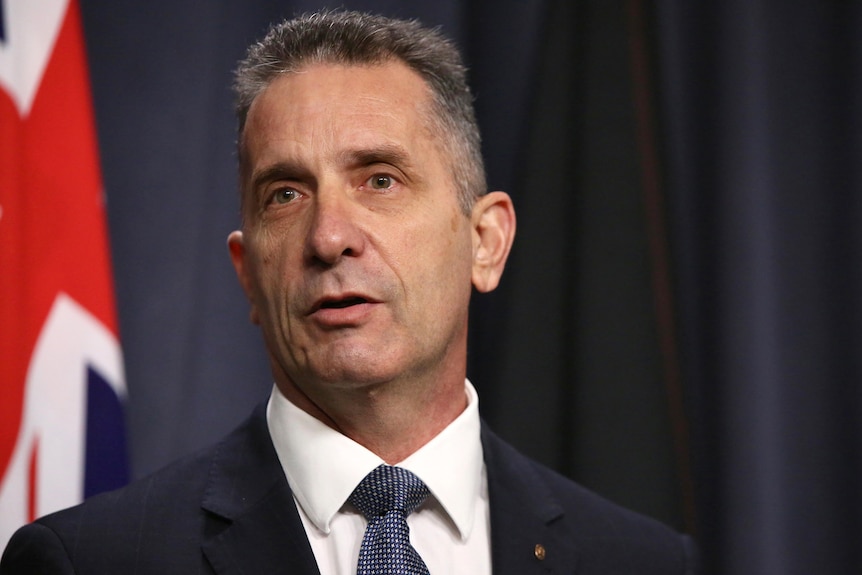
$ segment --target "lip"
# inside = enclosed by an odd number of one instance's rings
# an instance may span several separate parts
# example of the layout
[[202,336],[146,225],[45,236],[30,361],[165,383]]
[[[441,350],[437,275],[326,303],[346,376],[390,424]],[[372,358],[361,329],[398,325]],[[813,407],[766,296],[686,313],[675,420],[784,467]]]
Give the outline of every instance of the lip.
[[363,322],[372,311],[380,302],[375,299],[363,294],[353,293],[346,293],[335,295],[329,295],[322,297],[315,302],[310,309],[309,316],[322,326],[329,327],[345,327],[358,325]]

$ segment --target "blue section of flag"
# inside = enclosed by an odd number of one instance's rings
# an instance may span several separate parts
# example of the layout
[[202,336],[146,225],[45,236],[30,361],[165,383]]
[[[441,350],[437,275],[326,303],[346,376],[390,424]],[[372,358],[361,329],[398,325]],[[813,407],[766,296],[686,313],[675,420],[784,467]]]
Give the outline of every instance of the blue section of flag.
[[84,498],[125,485],[129,478],[127,450],[123,405],[109,384],[96,371],[87,368],[87,400],[84,487]]
[[5,4],[3,0],[0,0],[0,42],[5,43],[6,38],[5,35],[5,20],[4,16],[5,10]]

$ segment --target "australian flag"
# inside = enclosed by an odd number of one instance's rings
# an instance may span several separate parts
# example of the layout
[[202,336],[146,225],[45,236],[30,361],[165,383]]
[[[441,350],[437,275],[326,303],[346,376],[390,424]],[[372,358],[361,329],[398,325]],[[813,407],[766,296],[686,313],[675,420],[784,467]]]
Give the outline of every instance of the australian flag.
[[123,406],[126,390],[113,295],[103,193],[78,0],[0,0],[0,550],[19,526],[49,512],[75,504],[91,494],[123,485],[128,476]]

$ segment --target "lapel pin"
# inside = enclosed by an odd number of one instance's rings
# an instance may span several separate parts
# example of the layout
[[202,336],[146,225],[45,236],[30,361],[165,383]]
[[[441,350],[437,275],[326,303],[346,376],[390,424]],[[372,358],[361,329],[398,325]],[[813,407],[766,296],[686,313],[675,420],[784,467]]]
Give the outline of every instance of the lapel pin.
[[534,554],[536,558],[540,561],[544,560],[546,556],[546,552],[545,547],[541,544],[536,544],[534,548]]

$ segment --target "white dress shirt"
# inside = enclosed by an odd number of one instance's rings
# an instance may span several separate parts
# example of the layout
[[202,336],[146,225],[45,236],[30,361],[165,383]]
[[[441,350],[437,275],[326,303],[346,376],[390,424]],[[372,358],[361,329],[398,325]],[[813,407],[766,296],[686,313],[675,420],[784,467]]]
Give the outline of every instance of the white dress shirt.
[[[359,551],[367,521],[346,499],[370,470],[385,462],[377,455],[295,406],[274,386],[267,408],[268,428],[295,500],[321,575],[355,575]],[[413,472],[428,486],[431,496],[408,517],[411,543],[424,560],[432,575],[491,575],[490,532],[487,482],[481,444],[477,394],[470,382],[465,381],[468,404],[464,412],[434,438],[398,465]]]

